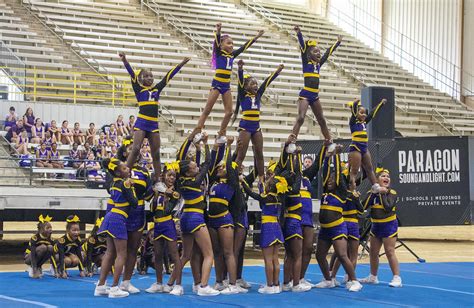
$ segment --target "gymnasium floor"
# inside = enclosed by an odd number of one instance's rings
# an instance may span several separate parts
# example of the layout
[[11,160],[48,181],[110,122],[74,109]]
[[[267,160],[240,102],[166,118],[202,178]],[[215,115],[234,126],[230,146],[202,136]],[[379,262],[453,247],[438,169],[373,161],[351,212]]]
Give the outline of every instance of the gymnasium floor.
[[[183,281],[185,288],[185,296],[177,297],[167,294],[148,294],[144,292],[122,299],[111,299],[92,296],[96,278],[80,278],[76,270],[68,280],[59,280],[47,275],[41,280],[29,279],[25,272],[8,272],[0,273],[0,307],[96,307],[102,305],[113,305],[117,307],[150,305],[171,306],[181,306],[191,305],[195,307],[209,306],[218,307],[253,307],[292,306],[303,307],[352,305],[359,307],[388,307],[392,306],[413,307],[462,307],[474,305],[474,278],[473,263],[461,263],[402,263],[401,268],[404,285],[402,289],[395,289],[388,286],[391,276],[390,270],[386,264],[382,264],[379,273],[380,284],[375,286],[365,286],[360,293],[350,293],[343,287],[323,290],[315,289],[305,293],[295,294],[290,292],[274,295],[263,295],[258,293],[257,289],[264,279],[264,269],[260,266],[247,266],[244,272],[245,278],[253,284],[249,294],[211,297],[199,297],[191,292],[192,277],[189,268],[185,270]],[[151,272],[148,276],[137,276],[133,278],[135,286],[143,290],[154,282],[154,276]],[[322,278],[316,265],[311,265],[308,278],[315,282]],[[362,263],[358,268],[358,276],[365,276],[368,272],[368,265]]]

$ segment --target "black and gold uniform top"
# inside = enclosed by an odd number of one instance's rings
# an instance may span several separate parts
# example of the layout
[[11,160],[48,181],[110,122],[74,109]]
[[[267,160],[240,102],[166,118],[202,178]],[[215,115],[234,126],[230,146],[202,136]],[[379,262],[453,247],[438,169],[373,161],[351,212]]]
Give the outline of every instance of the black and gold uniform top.
[[91,235],[82,245],[82,250],[85,252],[86,256],[85,262],[85,266],[89,273],[91,273],[92,272],[93,260],[94,257],[104,254],[107,248],[106,243],[106,237],[104,236],[100,236],[96,234],[97,235]]
[[81,240],[79,236],[75,241],[71,239],[68,234],[66,234],[56,240],[54,246],[54,253],[59,254],[58,263],[53,265],[58,273],[62,274],[65,270],[64,257],[70,254],[74,254],[78,257],[80,262],[78,266],[80,271],[84,271],[82,253]]
[[383,223],[392,221],[397,219],[396,212],[397,197],[397,193],[394,189],[390,189],[386,194],[379,193],[375,194],[371,192],[369,192],[367,197],[363,203],[364,207],[364,211],[370,208],[370,215],[372,223]]
[[148,170],[136,164],[135,164],[131,171],[131,178],[133,179],[136,196],[138,200],[138,206],[144,206],[146,201],[148,201],[152,199],[154,193],[152,188],[153,184],[150,174]]
[[206,159],[204,163],[201,164],[199,172],[195,177],[190,177],[180,176],[177,181],[177,191],[180,193],[184,200],[184,207],[183,212],[192,212],[203,213],[207,206],[205,201],[204,194],[205,193],[201,187],[201,185],[205,179],[209,170],[210,166],[210,155],[209,146],[206,144],[205,149]]
[[352,191],[348,191],[348,196],[346,200],[345,206],[343,210],[343,217],[345,222],[349,222],[358,223],[358,219],[357,217],[358,215],[362,215],[364,210],[359,198],[354,195]]
[[43,237],[40,233],[36,233],[36,234],[32,236],[25,251],[25,255],[30,254],[32,267],[35,269],[37,268],[36,261],[36,247],[40,246],[41,245],[45,245],[49,246],[49,245],[53,246],[54,242],[51,237]]
[[290,171],[287,176],[287,181],[290,185],[289,190],[286,194],[285,207],[285,218],[293,218],[299,220],[301,220],[302,205],[300,192],[302,180],[301,165],[300,155],[289,154],[287,166],[288,171]]

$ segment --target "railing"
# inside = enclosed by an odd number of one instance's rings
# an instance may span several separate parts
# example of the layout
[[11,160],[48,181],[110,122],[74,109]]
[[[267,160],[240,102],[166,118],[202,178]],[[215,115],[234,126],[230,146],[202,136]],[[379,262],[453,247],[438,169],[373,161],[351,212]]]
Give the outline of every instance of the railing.
[[272,12],[263,6],[257,1],[253,0],[243,0],[242,3],[244,3],[248,9],[250,9],[260,15],[274,26],[278,28],[280,30],[284,30],[282,25],[283,23],[281,19],[276,15]]
[[15,84],[12,85],[20,91],[24,91],[25,87],[26,68],[26,64],[17,56],[15,54],[3,41],[0,41],[0,67],[4,67],[2,69],[7,79],[8,78]]
[[454,133],[457,132],[460,134],[458,135],[462,135],[460,131],[456,128],[454,124],[450,123],[449,122],[438,110],[434,109],[432,109],[432,113],[431,115],[433,119],[451,135],[453,136],[457,134]]
[[[340,27],[352,35],[360,39],[373,48],[379,51],[391,60],[401,66],[439,90],[445,92],[459,101],[461,95],[474,95],[474,76],[459,66],[418,42],[408,37],[391,26],[384,24],[381,20],[351,3],[343,11],[334,6],[333,1],[329,1],[327,12],[328,17]],[[359,22],[359,20],[372,20],[376,24],[383,26],[383,36],[364,23]],[[415,57],[411,53],[406,51],[406,46],[416,46],[416,49],[421,51],[422,56],[418,55]],[[439,67],[445,67],[444,72],[437,69],[433,68],[433,63],[437,63]],[[461,84],[461,74],[466,84],[471,84],[470,88]],[[429,63],[426,59],[432,59]],[[451,75],[444,73],[449,71]],[[392,39],[386,39],[387,36]],[[393,42],[399,42],[399,45]]]

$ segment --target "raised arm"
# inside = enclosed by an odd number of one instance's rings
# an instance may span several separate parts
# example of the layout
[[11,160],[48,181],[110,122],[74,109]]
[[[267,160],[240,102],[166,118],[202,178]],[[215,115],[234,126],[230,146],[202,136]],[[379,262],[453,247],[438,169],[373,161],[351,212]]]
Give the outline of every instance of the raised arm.
[[216,25],[216,29],[214,33],[214,41],[213,43],[214,47],[214,51],[216,52],[220,51],[221,45],[221,29],[222,25],[221,23],[217,23]]
[[303,35],[299,26],[294,26],[294,29],[297,35],[298,40],[301,53],[304,53],[306,50],[306,46]]
[[366,119],[366,123],[368,123],[375,117],[377,113],[380,109],[382,106],[386,104],[387,100],[385,98],[383,99],[382,99],[380,103],[373,109],[371,111],[367,117]]
[[326,51],[322,57],[319,64],[321,66],[326,62],[330,55],[332,55],[332,54],[341,43],[343,38],[341,35],[338,35],[338,38],[336,42],[329,48]]
[[201,164],[199,173],[196,177],[195,182],[200,185],[205,178],[209,170],[210,166],[210,152],[209,147],[207,143],[205,143],[205,153],[206,159],[204,163],[202,164]]
[[133,69],[129,63],[124,52],[120,52],[119,55],[119,56],[123,63],[127,71],[131,77],[133,81],[137,81],[137,77]]
[[237,169],[233,167],[232,154],[231,146],[233,142],[233,137],[227,137],[227,142],[226,163],[226,170],[228,182],[228,184],[236,190],[239,189],[239,176],[238,171]]
[[180,70],[190,59],[189,57],[185,57],[182,61],[182,62],[175,66],[170,70],[167,73],[160,82],[156,84],[154,88],[158,90],[158,91],[162,91],[163,89],[170,81]]
[[351,109],[351,116],[349,124],[351,125],[355,124],[355,123],[357,119],[357,115],[360,104],[360,100],[358,99],[354,100],[356,101],[350,102],[348,104]]
[[240,54],[245,51],[254,43],[264,34],[264,30],[259,30],[256,36],[248,41],[238,49],[234,51],[233,51],[232,55],[233,53],[234,58],[238,56]]
[[243,190],[244,188],[245,193],[254,199],[261,202],[265,200],[265,198],[260,194],[253,192],[252,190],[246,182],[243,182],[242,184]]
[[276,70],[276,71],[272,73],[269,77],[266,78],[263,84],[259,87],[258,92],[257,92],[259,96],[263,95],[264,92],[269,86],[278,76],[283,69],[284,68],[284,64],[280,64]]

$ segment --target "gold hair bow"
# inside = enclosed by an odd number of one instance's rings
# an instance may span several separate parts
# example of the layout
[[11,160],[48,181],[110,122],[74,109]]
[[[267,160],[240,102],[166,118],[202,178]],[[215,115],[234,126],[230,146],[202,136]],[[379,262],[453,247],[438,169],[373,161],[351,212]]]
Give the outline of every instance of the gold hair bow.
[[123,146],[127,146],[133,143],[133,139],[124,139],[122,143]]
[[375,171],[376,174],[384,172],[383,173],[391,174],[390,173],[388,169],[386,169],[382,168],[384,167],[377,167]]
[[120,161],[118,159],[114,158],[112,158],[109,163],[107,167],[110,170],[115,171],[116,167],[117,169],[118,164]]
[[52,220],[52,219],[53,218],[48,215],[45,216],[45,217],[41,214],[38,219],[40,220],[38,221],[42,223],[49,222]]
[[277,194],[280,194],[285,193],[289,191],[288,186],[288,184],[285,178],[280,176],[275,176],[274,178],[278,181],[276,184]]
[[180,173],[180,170],[179,161],[172,161],[174,162],[166,163],[165,164],[166,168],[169,170],[173,170],[177,173]]
[[308,40],[307,42],[307,46],[317,46],[317,41],[315,40]]
[[99,229],[104,219],[104,217],[101,218],[97,218],[96,222],[95,223],[95,227],[96,225]]
[[73,215],[75,216],[71,219],[66,219],[66,222],[70,223],[74,223],[72,222],[76,223],[80,222],[80,220],[78,216],[77,215]]

